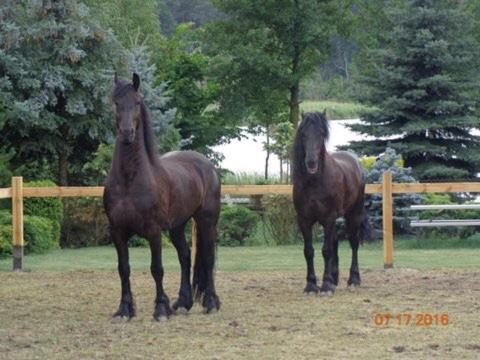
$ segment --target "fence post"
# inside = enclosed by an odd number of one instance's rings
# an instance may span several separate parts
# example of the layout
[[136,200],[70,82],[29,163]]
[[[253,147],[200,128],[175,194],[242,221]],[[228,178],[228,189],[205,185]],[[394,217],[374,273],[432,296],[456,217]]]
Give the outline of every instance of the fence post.
[[197,251],[197,226],[195,221],[192,217],[192,229],[191,234],[192,232],[191,247],[191,262],[193,268],[195,264],[196,253]]
[[13,271],[19,271],[23,269],[24,241],[23,207],[23,177],[12,177],[12,234],[13,256]]
[[383,224],[383,238],[384,260],[384,269],[393,268],[393,207],[392,184],[392,174],[389,170],[383,173],[382,194],[382,202]]

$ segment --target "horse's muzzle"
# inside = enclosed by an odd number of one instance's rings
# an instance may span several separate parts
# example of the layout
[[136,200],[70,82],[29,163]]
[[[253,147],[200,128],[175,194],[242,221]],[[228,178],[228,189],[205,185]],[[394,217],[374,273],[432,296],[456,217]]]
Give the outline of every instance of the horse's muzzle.
[[120,131],[120,136],[122,143],[127,144],[132,144],[135,138],[135,129],[133,128],[129,129]]
[[309,174],[313,174],[317,173],[318,169],[318,163],[313,161],[308,161],[307,160],[306,169]]

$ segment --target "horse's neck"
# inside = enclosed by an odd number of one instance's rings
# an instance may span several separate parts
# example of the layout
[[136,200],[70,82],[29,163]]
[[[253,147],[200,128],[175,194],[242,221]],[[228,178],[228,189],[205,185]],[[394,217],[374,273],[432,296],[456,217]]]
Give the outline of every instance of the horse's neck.
[[117,180],[127,187],[136,181],[148,181],[148,174],[158,170],[154,168],[156,164],[152,164],[148,155],[144,140],[143,128],[140,126],[135,137],[135,141],[131,144],[125,144],[117,139],[115,146],[114,157],[112,171]]

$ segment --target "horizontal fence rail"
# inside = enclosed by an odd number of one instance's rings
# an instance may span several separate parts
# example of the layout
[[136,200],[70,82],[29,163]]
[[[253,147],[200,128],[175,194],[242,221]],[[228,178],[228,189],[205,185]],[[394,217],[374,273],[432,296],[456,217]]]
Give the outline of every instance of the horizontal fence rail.
[[[384,263],[385,268],[393,267],[393,194],[406,193],[441,193],[464,192],[480,192],[480,182],[472,183],[392,183],[392,173],[388,171],[383,174],[383,182],[379,184],[366,184],[365,194],[382,194],[382,208]],[[23,177],[12,177],[12,188],[0,188],[0,199],[12,199],[12,241],[14,248],[14,270],[22,270],[24,238],[23,240],[23,199],[37,197],[58,197],[62,198],[75,197],[103,197],[104,187],[99,186],[87,187],[23,187]],[[222,195],[247,196],[281,195],[292,196],[292,185],[223,185],[221,189]],[[467,207],[472,209],[475,207]]]

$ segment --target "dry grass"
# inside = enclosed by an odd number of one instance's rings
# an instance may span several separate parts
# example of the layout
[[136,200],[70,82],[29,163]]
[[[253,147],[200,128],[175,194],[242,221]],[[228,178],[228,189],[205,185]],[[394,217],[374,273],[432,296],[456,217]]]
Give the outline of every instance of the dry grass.
[[[395,269],[391,270],[364,270],[362,288],[352,292],[345,289],[346,278],[342,278],[337,293],[332,297],[307,296],[303,294],[304,274],[297,271],[217,272],[217,288],[223,302],[221,312],[209,316],[202,314],[199,305],[195,305],[190,314],[172,317],[167,323],[155,323],[150,319],[153,308],[153,283],[148,272],[133,272],[132,284],[137,304],[137,317],[128,323],[111,323],[108,316],[116,309],[119,293],[119,282],[115,271],[80,271],[63,273],[47,272],[23,273],[0,273],[0,359],[40,359],[137,358],[220,359],[255,358],[259,359],[342,358],[452,358],[480,358],[480,270],[434,270]],[[373,324],[373,315],[378,312],[449,313],[450,325],[425,327],[399,326],[378,327]],[[167,292],[172,299],[177,292],[178,276],[170,274],[165,279]]]

